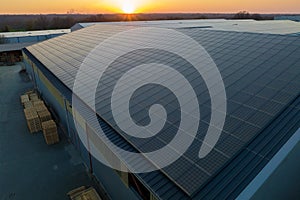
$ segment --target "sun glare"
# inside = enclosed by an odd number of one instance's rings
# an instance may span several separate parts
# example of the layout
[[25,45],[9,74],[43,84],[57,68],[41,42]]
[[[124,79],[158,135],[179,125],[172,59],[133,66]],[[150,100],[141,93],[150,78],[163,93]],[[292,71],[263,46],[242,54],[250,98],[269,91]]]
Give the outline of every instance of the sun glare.
[[132,3],[128,2],[124,2],[123,6],[122,7],[122,11],[127,14],[131,14],[135,12],[135,7]]

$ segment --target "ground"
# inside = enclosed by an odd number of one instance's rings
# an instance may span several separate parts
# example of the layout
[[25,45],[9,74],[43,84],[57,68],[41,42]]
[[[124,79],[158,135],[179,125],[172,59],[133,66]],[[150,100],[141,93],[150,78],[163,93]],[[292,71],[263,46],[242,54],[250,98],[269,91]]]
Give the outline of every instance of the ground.
[[0,200],[53,200],[68,199],[66,193],[75,188],[84,185],[93,186],[95,185],[88,173],[79,155],[72,145],[60,134],[61,140],[59,144],[48,146],[45,142],[42,133],[30,134],[28,130],[20,101],[20,95],[26,91],[33,88],[33,84],[28,79],[26,75],[20,73],[21,67],[19,64],[14,66],[1,66],[0,69]]

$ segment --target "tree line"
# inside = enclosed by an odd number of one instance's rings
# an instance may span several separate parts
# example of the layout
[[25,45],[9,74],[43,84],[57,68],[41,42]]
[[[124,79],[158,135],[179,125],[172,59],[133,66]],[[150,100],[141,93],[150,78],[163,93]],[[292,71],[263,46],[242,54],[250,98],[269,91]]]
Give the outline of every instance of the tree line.
[[45,15],[0,15],[0,32],[21,31],[46,30],[44,29],[64,29],[72,27],[75,24],[81,22],[102,22],[125,21],[140,21],[163,20],[170,20],[193,19],[221,19],[219,18],[228,19],[251,19],[260,20],[273,19],[274,16],[270,15],[251,14],[245,11],[242,11],[235,14],[203,14],[199,13],[173,14],[113,14],[77,14]]

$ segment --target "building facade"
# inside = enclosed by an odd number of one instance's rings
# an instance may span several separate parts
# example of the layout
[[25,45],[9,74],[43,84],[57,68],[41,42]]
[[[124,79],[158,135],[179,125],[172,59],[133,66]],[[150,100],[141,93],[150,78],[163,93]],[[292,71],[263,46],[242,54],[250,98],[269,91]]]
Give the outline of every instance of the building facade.
[[[140,174],[127,173],[116,171],[102,164],[89,153],[91,146],[84,147],[77,133],[79,127],[88,140],[97,131],[96,124],[100,124],[110,139],[126,149],[135,152],[139,152],[138,143],[124,136],[109,123],[109,118],[102,114],[95,111],[78,96],[82,110],[72,109],[72,100],[74,80],[79,68],[88,54],[101,42],[115,33],[133,28],[128,26],[100,25],[91,26],[57,38],[31,46],[23,50],[24,60],[27,71],[39,92],[52,111],[65,136],[72,142],[82,157],[88,170],[96,177],[112,199],[202,199],[225,198],[234,199],[238,197],[300,127],[300,70],[300,38],[295,36],[227,31],[207,30],[197,27],[192,28],[182,23],[182,27],[175,23],[174,30],[181,31],[203,45],[214,60],[220,71],[226,88],[228,109],[225,123],[221,138],[214,149],[205,159],[193,158],[195,148],[199,151],[198,146],[194,146],[181,158],[166,168],[152,172]],[[143,52],[143,56],[135,56],[122,60],[122,66],[117,65],[113,66],[118,72],[143,58],[152,59],[156,62],[181,63],[176,70],[186,73],[187,79],[191,81],[199,97],[199,105],[202,109],[200,127],[207,130],[211,112],[207,110],[209,99],[204,96],[208,94],[201,78],[194,77],[195,73],[188,72],[190,66],[179,58],[169,57],[169,60],[161,57],[164,53]],[[102,142],[103,154],[118,157]],[[127,167],[119,156],[118,166]],[[199,129],[198,141],[202,141],[203,133]],[[87,120],[91,118],[90,113],[97,115],[97,120]],[[290,191],[290,197],[296,197],[297,192]],[[144,96],[146,102],[151,97]],[[160,27],[164,28],[165,24],[161,23]]]

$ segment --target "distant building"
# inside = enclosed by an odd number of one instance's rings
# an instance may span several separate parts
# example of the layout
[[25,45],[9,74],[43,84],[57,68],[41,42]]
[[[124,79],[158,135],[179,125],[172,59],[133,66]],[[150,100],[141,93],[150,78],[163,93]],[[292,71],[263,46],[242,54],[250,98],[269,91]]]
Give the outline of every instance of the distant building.
[[[165,199],[198,199],[299,199],[300,165],[299,159],[300,129],[300,37],[292,36],[294,32],[300,32],[300,28],[289,22],[276,21],[258,22],[251,20],[202,20],[170,21],[90,24],[72,33],[27,47],[23,51],[26,68],[41,95],[57,116],[57,120],[68,138],[76,147],[83,159],[87,168],[98,180],[112,199],[142,199],[146,200]],[[115,154],[113,150],[106,147],[106,142],[96,138],[99,123],[109,141],[130,152],[143,152],[143,147],[163,148],[158,144],[167,144],[179,128],[180,120],[173,115],[178,111],[175,96],[168,91],[157,90],[153,85],[134,101],[132,114],[139,123],[145,122],[145,116],[140,112],[144,105],[151,105],[152,101],[166,103],[172,111],[166,128],[158,135],[153,136],[150,140],[141,141],[124,133],[116,124],[111,114],[110,99],[111,89],[123,75],[143,62],[169,64],[184,76],[193,86],[196,96],[191,97],[182,93],[188,106],[192,99],[199,103],[200,113],[200,120],[194,123],[200,127],[192,145],[181,157],[169,166],[149,173],[127,173],[114,170],[106,166],[90,154],[89,150],[95,147],[96,140],[106,151],[102,154],[104,159],[110,156],[118,159],[115,164],[126,168],[123,157]],[[118,58],[117,62],[112,62],[108,71],[101,65],[104,60],[97,60],[97,56],[91,58],[93,62],[83,74],[82,85],[83,96],[76,94],[81,109],[72,108],[74,82],[79,68],[93,49],[101,42],[122,31],[141,26],[159,27],[176,30],[191,37],[205,48],[217,65],[225,85],[227,100],[227,108],[226,119],[221,138],[211,152],[204,158],[199,158],[198,154],[206,132],[209,127],[212,114],[209,108],[211,103],[208,92],[212,88],[217,91],[216,87],[209,88],[187,60],[164,51],[157,52],[150,48],[142,52],[134,51]],[[121,46],[105,48],[107,59],[115,56],[112,52],[117,52],[118,48],[130,48],[130,44],[121,42],[131,40],[139,44],[139,39],[125,35],[115,43]],[[106,77],[100,80],[104,83],[101,93],[94,96],[88,92],[91,81],[97,81],[97,76],[93,74],[103,70]],[[81,141],[75,125],[76,123],[90,143],[86,148]],[[173,38],[175,49],[183,49],[188,55],[193,53],[182,43],[177,43],[177,38]],[[137,166],[152,161],[145,156],[140,159],[132,159]],[[142,70],[133,74],[129,81],[139,80]],[[83,98],[90,96],[96,100],[92,106]],[[173,85],[183,83],[174,79]],[[171,146],[169,151],[176,151]],[[178,87],[178,92],[183,88]],[[158,38],[162,41],[166,38]],[[148,131],[146,125],[144,131]]]
[[70,32],[70,30],[68,29],[64,29],[60,30],[46,30],[38,31],[16,32],[8,32],[0,33],[0,65],[9,65],[22,60],[22,54],[21,49],[39,42],[59,36]]
[[211,19],[206,19],[204,20],[173,20],[151,21],[142,21],[120,22],[107,22],[85,23],[78,23],[71,27],[72,32],[80,29],[99,24],[113,25],[124,26],[142,26],[159,27],[163,25],[167,28],[169,27],[188,28],[197,28],[205,30],[235,31],[236,32],[260,33],[271,34],[276,34],[287,35],[291,34],[296,35],[300,33],[300,23],[298,22],[283,20],[266,20],[258,21],[250,19],[240,20]]
[[22,54],[21,49],[22,49],[33,44],[35,44],[35,42],[30,42],[32,43],[24,43],[6,44],[0,44],[0,66],[3,65],[13,65],[14,63],[22,61]]
[[289,20],[293,21],[300,22],[300,15],[277,15],[279,16],[275,16],[274,19],[275,20]]
[[0,35],[5,37],[6,41],[6,43],[12,44],[19,43],[28,43],[39,42],[56,37],[70,32],[70,29],[61,29],[59,30],[46,30],[36,31],[16,32],[8,32],[0,33]]

